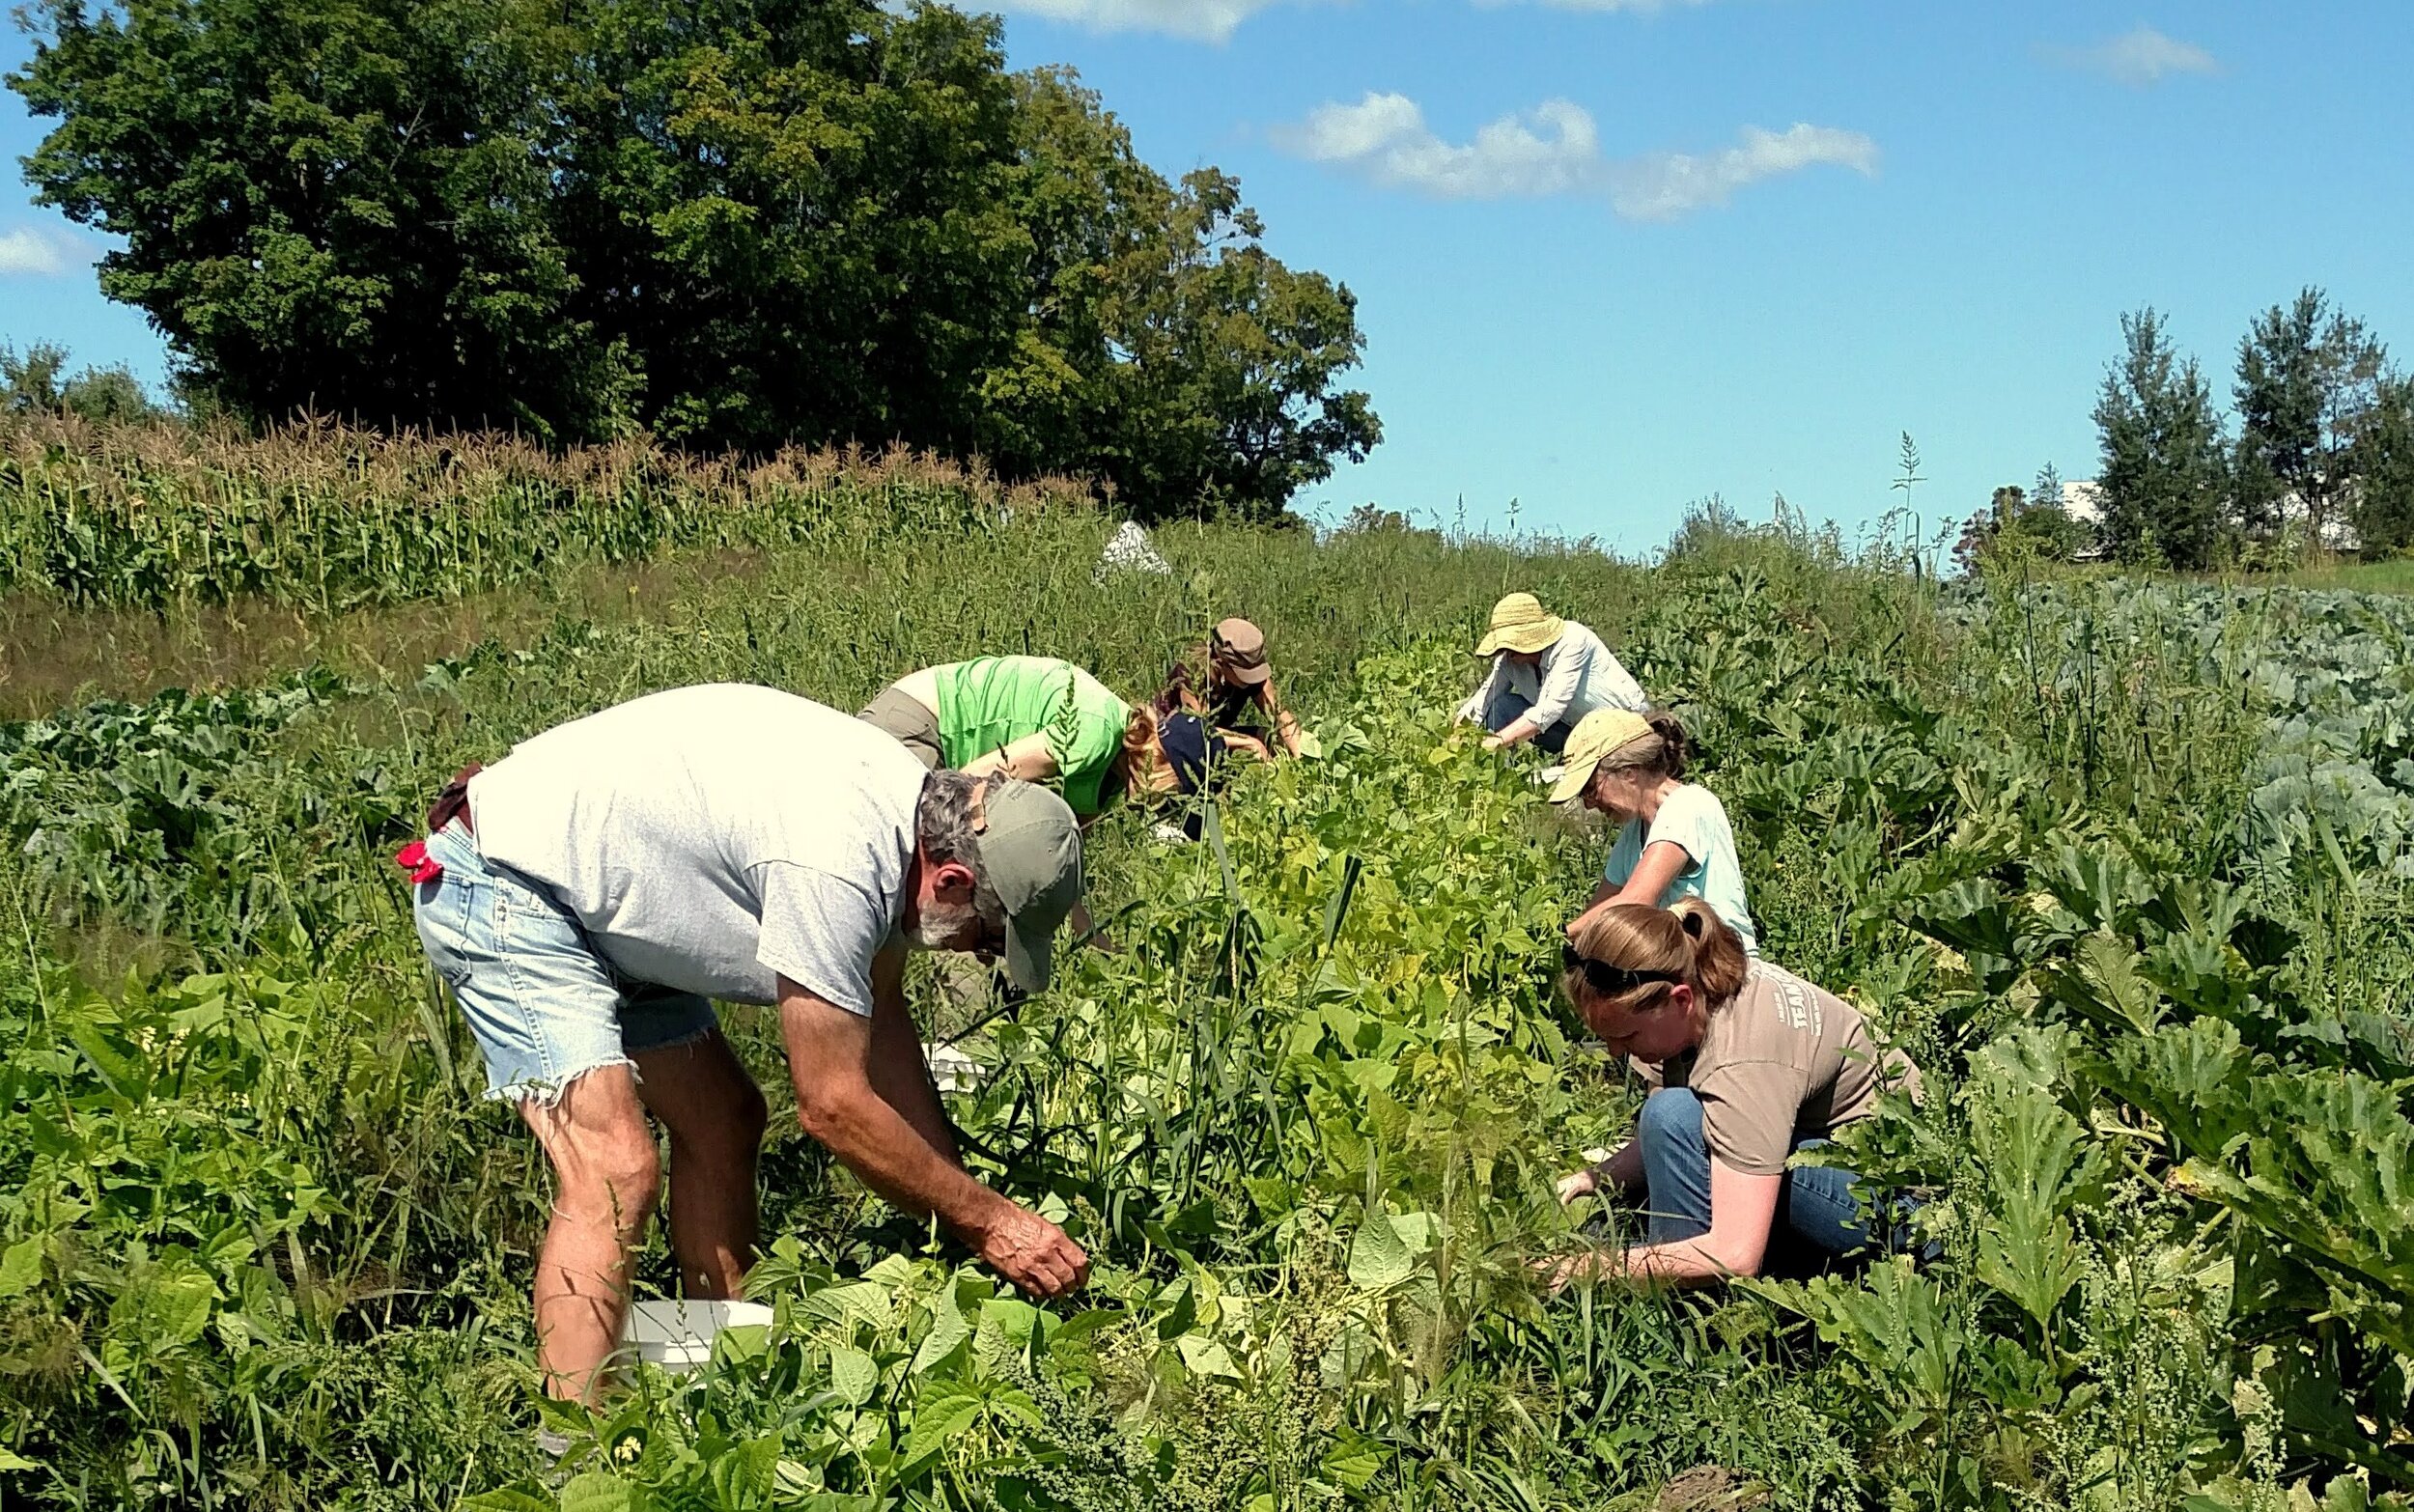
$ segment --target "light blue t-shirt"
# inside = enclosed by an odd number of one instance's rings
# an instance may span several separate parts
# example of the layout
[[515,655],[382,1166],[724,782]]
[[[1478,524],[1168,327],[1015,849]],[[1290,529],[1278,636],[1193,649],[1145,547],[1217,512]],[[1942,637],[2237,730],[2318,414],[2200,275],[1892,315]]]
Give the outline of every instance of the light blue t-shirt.
[[1686,897],[1701,898],[1737,934],[1748,953],[1757,956],[1757,939],[1750,913],[1733,833],[1721,800],[1707,789],[1692,784],[1680,784],[1665,798],[1646,833],[1640,821],[1629,821],[1622,827],[1604,868],[1603,879],[1614,888],[1622,888],[1633,875],[1649,844],[1666,840],[1683,849],[1689,861],[1659,901],[1664,909]]

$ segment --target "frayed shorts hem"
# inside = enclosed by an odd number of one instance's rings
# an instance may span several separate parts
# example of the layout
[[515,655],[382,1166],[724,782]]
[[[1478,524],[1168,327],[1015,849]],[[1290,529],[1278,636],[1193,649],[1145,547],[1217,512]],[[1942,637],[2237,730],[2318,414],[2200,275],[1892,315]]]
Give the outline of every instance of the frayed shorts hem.
[[557,1106],[570,1088],[591,1073],[614,1067],[628,1067],[633,1080],[641,1080],[635,1062],[626,1054],[605,1058],[572,1072],[557,1079],[520,1079],[499,1086],[490,1086],[483,1096],[485,1101],[509,1103],[517,1106],[535,1106],[547,1108]]
[[714,1005],[699,994],[626,979],[605,961],[582,927],[547,890],[507,868],[489,864],[466,830],[453,826],[427,840],[428,855],[441,869],[414,888],[413,916],[428,958],[466,1021],[485,1061],[488,1099],[550,1106],[580,1076],[608,1065],[635,1066],[634,1057],[659,1049],[693,1044],[718,1024]]

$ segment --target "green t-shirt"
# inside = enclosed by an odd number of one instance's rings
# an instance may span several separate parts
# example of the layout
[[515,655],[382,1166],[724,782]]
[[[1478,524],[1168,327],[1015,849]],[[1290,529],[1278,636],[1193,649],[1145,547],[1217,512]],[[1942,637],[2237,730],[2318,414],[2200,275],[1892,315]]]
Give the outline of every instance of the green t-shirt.
[[1084,671],[1062,659],[1020,656],[985,658],[934,668],[941,749],[945,764],[951,770],[1033,734],[1043,734],[1058,770],[1057,784],[1068,805],[1081,817],[1099,812],[1101,781],[1120,748],[1129,711],[1124,702]]

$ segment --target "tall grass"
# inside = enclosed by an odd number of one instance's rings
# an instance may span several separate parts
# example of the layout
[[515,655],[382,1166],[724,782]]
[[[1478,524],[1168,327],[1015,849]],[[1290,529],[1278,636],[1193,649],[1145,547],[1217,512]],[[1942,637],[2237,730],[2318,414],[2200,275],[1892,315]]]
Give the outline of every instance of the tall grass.
[[681,454],[635,439],[553,453],[509,435],[386,434],[325,422],[300,423],[256,438],[222,430],[96,425],[69,415],[0,417],[0,589],[43,589],[73,604],[153,608],[250,598],[324,609],[468,594],[528,580],[566,557],[626,563],[678,547],[754,547],[957,526],[972,516],[1088,504],[1092,489],[1070,479],[1005,485],[981,469],[902,450],[786,451],[767,459]]

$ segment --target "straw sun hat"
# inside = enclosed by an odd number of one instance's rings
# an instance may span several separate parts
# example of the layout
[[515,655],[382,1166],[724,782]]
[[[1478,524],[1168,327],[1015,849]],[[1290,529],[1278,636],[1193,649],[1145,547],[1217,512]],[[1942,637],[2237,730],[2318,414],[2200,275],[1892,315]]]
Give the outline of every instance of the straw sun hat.
[[1489,657],[1503,650],[1530,654],[1539,652],[1556,643],[1564,630],[1564,620],[1545,610],[1535,597],[1529,593],[1512,593],[1500,600],[1492,611],[1489,629],[1474,650],[1477,657]]

